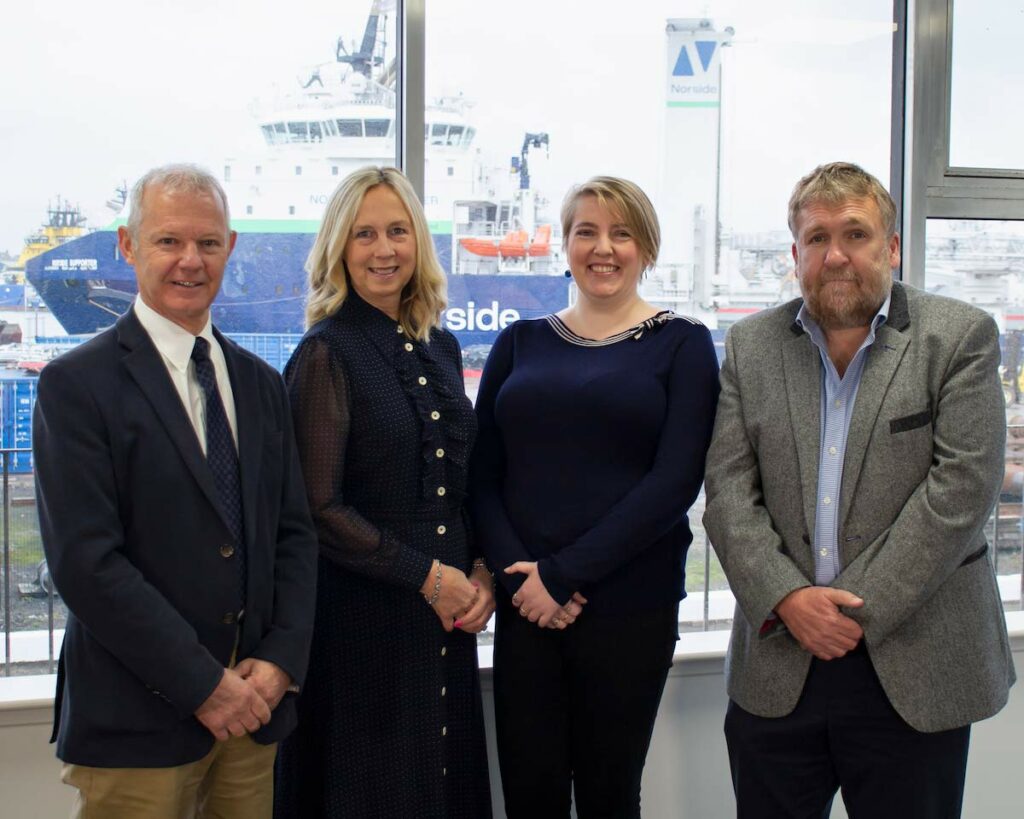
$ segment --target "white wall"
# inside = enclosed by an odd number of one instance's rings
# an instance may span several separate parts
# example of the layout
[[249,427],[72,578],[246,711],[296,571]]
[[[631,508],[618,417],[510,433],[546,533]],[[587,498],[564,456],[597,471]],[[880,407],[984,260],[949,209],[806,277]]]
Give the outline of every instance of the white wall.
[[[721,653],[725,634],[684,634],[675,666],[671,672],[661,706],[643,782],[643,814],[646,819],[717,819],[735,816],[722,726],[726,704]],[[0,816],[22,819],[51,819],[68,815],[73,791],[59,783],[59,763],[53,758],[53,747],[47,744],[50,727],[50,708],[46,701],[47,685],[52,691],[52,677],[40,685],[39,677],[35,683],[19,680],[0,680]],[[1024,682],[1012,690],[1009,704],[997,717],[975,726],[973,731],[963,816],[967,819],[1018,816],[1024,803],[1024,782],[1021,778],[1021,762],[1024,758]],[[492,787],[496,817],[504,816],[494,747],[490,673],[483,673]],[[1024,612],[1007,615],[1013,635],[1014,658],[1019,675],[1024,675]],[[832,819],[847,817],[841,805],[836,806]]]

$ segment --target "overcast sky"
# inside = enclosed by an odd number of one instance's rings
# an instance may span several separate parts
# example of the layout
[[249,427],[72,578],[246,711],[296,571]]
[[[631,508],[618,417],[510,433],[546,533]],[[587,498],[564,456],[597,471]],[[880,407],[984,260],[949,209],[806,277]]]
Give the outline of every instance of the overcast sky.
[[[475,0],[428,0],[427,93],[460,92],[477,103],[468,117],[478,129],[480,147],[499,165],[517,152],[525,131],[545,131],[551,135],[550,160],[535,162],[535,186],[557,202],[568,185],[600,172],[628,176],[655,192],[667,149],[661,130],[665,109],[665,19],[705,15],[737,32],[724,60],[722,221],[743,232],[785,228],[785,202],[794,181],[820,160],[851,158],[888,180],[891,33],[889,0],[799,0],[698,2],[633,0],[628,14],[599,13],[589,0],[517,0],[498,14],[498,3]],[[6,2],[0,16],[5,36],[0,55],[0,181],[0,250],[17,251],[58,194],[80,205],[94,227],[103,226],[113,215],[102,206],[118,185],[157,163],[193,159],[219,170],[226,156],[260,144],[247,106],[277,83],[288,86],[309,66],[332,59],[339,33],[350,43],[361,36],[370,0],[244,0],[180,0],[171,6],[138,0]],[[711,158],[695,157],[695,168]]]

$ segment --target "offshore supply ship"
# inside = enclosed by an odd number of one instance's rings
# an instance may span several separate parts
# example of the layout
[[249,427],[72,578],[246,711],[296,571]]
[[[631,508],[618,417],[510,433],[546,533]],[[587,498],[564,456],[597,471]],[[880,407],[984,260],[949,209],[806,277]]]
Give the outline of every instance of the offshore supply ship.
[[[262,142],[260,152],[227,158],[218,174],[228,196],[238,241],[225,272],[222,289],[212,308],[213,320],[224,333],[291,334],[302,332],[306,277],[303,267],[331,192],[343,177],[361,166],[394,164],[396,119],[395,64],[385,39],[387,3],[374,0],[360,46],[347,50],[340,38],[332,61],[315,66],[290,87],[254,101],[251,107]],[[547,134],[527,134],[512,164],[515,174],[483,164],[475,144],[476,130],[467,116],[472,104],[460,96],[432,99],[425,110],[425,210],[438,254],[449,278],[449,305],[444,321],[465,346],[490,342],[498,330],[515,319],[547,314],[568,305],[569,283],[562,273],[558,229],[542,213],[546,202],[529,187],[528,154],[547,146]],[[112,224],[46,251],[27,263],[27,277],[68,334],[90,334],[111,325],[129,306],[137,290],[134,272],[118,252],[116,229],[127,220],[128,204]]]

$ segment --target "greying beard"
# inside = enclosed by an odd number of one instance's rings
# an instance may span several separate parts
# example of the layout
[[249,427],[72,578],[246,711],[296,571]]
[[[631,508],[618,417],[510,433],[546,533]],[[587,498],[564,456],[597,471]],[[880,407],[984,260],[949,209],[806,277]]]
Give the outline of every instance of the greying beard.
[[892,276],[890,272],[886,275],[871,276],[873,286],[869,290],[863,283],[858,287],[855,293],[835,304],[835,299],[825,300],[820,298],[824,282],[812,293],[803,292],[804,301],[810,314],[822,329],[827,330],[849,329],[868,326],[891,291],[892,283]]

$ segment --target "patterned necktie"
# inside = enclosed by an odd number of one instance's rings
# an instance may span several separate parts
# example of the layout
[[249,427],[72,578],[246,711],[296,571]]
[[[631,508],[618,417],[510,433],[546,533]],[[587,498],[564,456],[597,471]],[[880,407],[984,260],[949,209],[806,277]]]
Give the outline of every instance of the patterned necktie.
[[216,484],[220,501],[234,541],[232,551],[225,556],[237,555],[240,590],[240,611],[245,605],[245,545],[243,536],[242,505],[238,456],[227,417],[217,384],[214,367],[209,355],[209,341],[197,336],[191,356],[194,363],[197,379],[204,393],[206,440],[206,460]]

